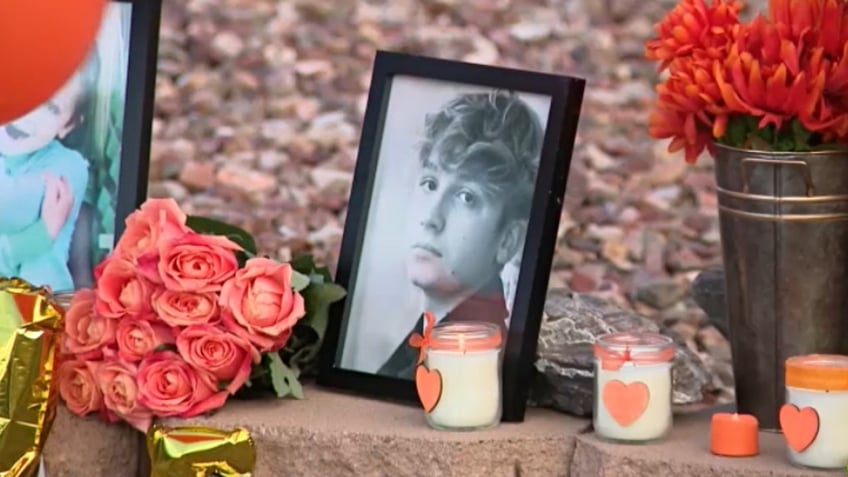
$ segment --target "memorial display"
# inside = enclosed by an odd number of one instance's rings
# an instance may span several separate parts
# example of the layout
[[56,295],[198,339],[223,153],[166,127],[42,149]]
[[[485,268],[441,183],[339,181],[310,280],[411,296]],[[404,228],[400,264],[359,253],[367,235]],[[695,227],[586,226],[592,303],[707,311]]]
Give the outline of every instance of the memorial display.
[[[146,197],[160,0],[80,1],[80,20],[62,63],[12,101],[0,97],[0,176],[9,180],[6,212],[0,220],[0,287],[0,419],[0,476],[86,475],[86,469],[59,459],[45,466],[44,450],[59,404],[74,422],[138,430],[122,446],[148,455],[127,465],[126,475],[206,477],[303,474],[308,467],[427,475],[479,468],[479,473],[614,475],[645,455],[661,463],[641,474],[671,473],[679,450],[694,468],[724,475],[737,465],[768,473],[762,465],[780,465],[792,477],[848,467],[848,231],[848,3],[840,0],[770,0],[767,10],[746,21],[742,3],[732,0],[682,0],[660,21],[644,52],[663,72],[649,121],[649,135],[663,139],[690,164],[713,157],[724,267],[723,284],[736,407],[718,409],[707,388],[712,373],[675,325],[694,318],[670,305],[651,319],[566,293],[547,293],[555,248],[571,238],[558,232],[586,81],[570,76],[381,50],[375,54],[347,210],[335,272],[290,242],[268,242],[224,221],[191,213],[175,198]],[[524,422],[532,379],[554,375],[562,389],[551,392],[574,417],[535,408]],[[217,62],[229,64],[247,86],[257,58],[227,59],[224,50],[245,48],[236,36],[208,38]],[[235,163],[256,152],[227,142],[236,126],[219,126],[219,143],[194,148],[199,170],[209,154],[231,154]],[[660,269],[674,246],[638,238]],[[263,122],[259,142],[301,131]],[[205,48],[206,24],[187,26],[193,47]],[[296,195],[281,183],[279,194],[251,195],[249,200],[285,201]],[[621,216],[598,206],[596,232]],[[582,245],[600,258],[615,253],[601,240]],[[309,116],[309,106],[296,102],[274,111]],[[299,64],[294,76],[320,76],[319,66]],[[36,47],[34,67],[58,53]],[[312,154],[346,160],[329,146]],[[202,91],[204,81],[187,76],[180,80]],[[24,61],[7,50],[0,40],[0,57]],[[62,450],[86,444],[57,439]],[[668,221],[688,235],[696,226]],[[304,388],[302,381],[315,377],[320,388]],[[210,190],[223,178],[212,169]],[[272,235],[289,233],[276,222]],[[272,220],[248,210],[249,219]],[[319,440],[332,451],[314,451]]]

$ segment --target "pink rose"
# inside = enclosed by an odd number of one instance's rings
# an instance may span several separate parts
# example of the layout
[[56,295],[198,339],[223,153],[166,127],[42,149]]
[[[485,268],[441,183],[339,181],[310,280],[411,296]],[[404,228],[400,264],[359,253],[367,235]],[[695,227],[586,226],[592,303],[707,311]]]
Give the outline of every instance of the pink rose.
[[97,365],[93,362],[78,360],[69,360],[62,363],[57,371],[59,393],[69,410],[76,415],[82,416],[100,410],[102,403],[102,396],[94,375]]
[[165,199],[149,199],[143,203],[141,207],[129,215],[125,221],[126,227],[115,248],[114,255],[133,261],[140,256],[157,250],[160,243],[177,237],[190,230],[186,225],[187,216],[180,209],[176,201],[170,198]]
[[146,276],[157,283],[163,284],[169,290],[201,293],[218,292],[225,281],[233,276],[238,267],[235,252],[243,249],[224,236],[206,235],[189,232],[176,239],[161,244],[158,254],[148,254],[138,258],[139,270]]
[[96,313],[103,317],[119,319],[127,316],[141,318],[147,318],[151,313],[151,298],[154,288],[151,283],[139,275],[133,262],[113,255],[106,263],[97,282],[95,309]]
[[108,410],[107,419],[111,419],[115,416],[124,420],[140,431],[146,432],[152,423],[153,412],[141,405],[139,401],[139,392],[136,380],[137,369],[134,365],[116,360],[103,362],[97,369],[96,376],[102,393],[104,406]]
[[185,418],[200,415],[222,407],[227,400],[228,391],[218,391],[218,383],[214,376],[206,372],[197,370],[184,361],[178,354],[170,351],[152,353],[143,360],[139,368],[138,379],[140,402],[161,417],[175,416]]
[[259,352],[246,340],[212,325],[202,324],[187,327],[178,335],[176,344],[179,352],[186,362],[199,369],[210,373],[220,381],[229,382],[227,389],[231,394],[235,393],[247,380],[250,376],[252,363],[259,363],[261,359]]
[[164,322],[171,326],[175,327],[216,322],[219,318],[219,310],[216,293],[198,293],[163,290],[153,297],[152,304],[157,316]]
[[98,359],[102,356],[102,348],[114,342],[117,325],[116,320],[108,319],[97,315],[94,311],[94,305],[96,298],[95,292],[90,289],[80,289],[74,295],[64,319],[64,334],[63,343],[64,351],[75,355],[79,360]]
[[292,288],[292,267],[286,263],[281,264],[266,258],[252,258],[247,261],[244,268],[238,271],[232,279],[224,284],[220,298],[223,322],[228,329],[252,342],[261,352],[276,351],[285,346],[297,321],[305,315],[304,301],[303,296]]
[[118,348],[118,354],[122,359],[132,363],[140,361],[147,355],[152,352],[158,347],[165,344],[175,344],[175,339],[170,328],[164,324],[140,319],[128,318],[121,321],[117,328],[116,337]]

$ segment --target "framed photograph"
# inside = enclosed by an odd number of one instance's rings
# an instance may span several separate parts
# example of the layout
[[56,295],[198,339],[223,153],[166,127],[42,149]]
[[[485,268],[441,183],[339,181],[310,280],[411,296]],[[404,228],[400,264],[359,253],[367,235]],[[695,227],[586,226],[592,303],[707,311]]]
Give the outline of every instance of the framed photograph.
[[432,312],[438,321],[477,320],[498,324],[506,337],[503,353],[503,421],[523,421],[532,366],[584,87],[583,79],[380,51],[376,56],[337,271],[336,280],[349,291],[346,299],[333,307],[322,353],[319,384],[378,397],[417,401],[413,375],[418,351],[407,345],[410,334],[423,332],[423,312]]
[[29,113],[0,127],[0,195],[4,204],[15,204],[0,211],[0,276],[19,277],[37,285],[46,285],[58,293],[93,286],[93,268],[111,251],[123,228],[124,218],[142,202],[146,196],[161,0],[113,0],[107,6],[99,33],[88,59],[68,82],[47,101]]

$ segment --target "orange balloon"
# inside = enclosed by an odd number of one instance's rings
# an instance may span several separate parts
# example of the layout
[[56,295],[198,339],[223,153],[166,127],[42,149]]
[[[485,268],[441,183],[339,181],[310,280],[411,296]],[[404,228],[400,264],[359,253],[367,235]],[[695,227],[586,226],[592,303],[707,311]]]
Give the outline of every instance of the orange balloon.
[[0,125],[24,115],[46,101],[66,83],[87,57],[99,30],[107,0],[0,0],[0,84]]

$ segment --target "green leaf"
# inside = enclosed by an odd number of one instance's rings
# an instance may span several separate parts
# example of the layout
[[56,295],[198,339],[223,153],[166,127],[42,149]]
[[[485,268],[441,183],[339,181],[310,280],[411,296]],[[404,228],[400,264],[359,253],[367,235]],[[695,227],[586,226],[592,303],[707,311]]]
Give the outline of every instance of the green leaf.
[[310,285],[310,277],[295,270],[293,270],[292,275],[292,279],[291,284],[293,289],[299,292],[303,291],[306,287]]
[[297,373],[284,363],[278,354],[274,353],[268,354],[269,360],[268,364],[273,388],[278,398],[283,398],[290,395],[298,399],[304,399],[303,389],[298,379]]
[[316,267],[313,256],[309,254],[303,254],[295,257],[290,261],[291,266],[296,270],[304,274],[310,274]]
[[[303,254],[293,258],[290,262],[291,266],[296,270],[306,275],[320,275],[324,279],[321,281],[332,282],[332,277],[328,268],[326,267],[318,267],[314,261],[314,257],[309,254]],[[312,282],[317,281],[313,279]]]
[[345,297],[346,293],[345,289],[336,283],[313,283],[303,291],[304,298],[306,302],[306,323],[317,332],[320,338],[323,338],[327,325],[328,319],[329,306]]
[[799,120],[796,117],[791,123],[791,130],[796,150],[802,150],[806,151],[810,149],[810,140],[813,135],[811,131],[807,130]]
[[[312,283],[302,292],[306,305],[306,316],[298,322],[297,331],[305,328],[312,332],[308,334],[309,340],[305,342],[289,342],[284,350],[289,365],[308,375],[317,368],[317,360],[329,321],[329,309],[331,304],[340,300],[347,294],[344,288],[334,283]],[[292,335],[306,336],[303,332]]]
[[741,116],[734,116],[729,119],[724,135],[719,140],[720,143],[733,147],[743,147],[743,144],[747,136],[747,124]]
[[250,257],[257,255],[257,247],[254,239],[248,232],[241,228],[230,224],[206,217],[196,216],[188,216],[187,222],[187,226],[197,233],[224,236],[228,238],[243,248],[247,256]]

